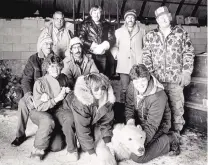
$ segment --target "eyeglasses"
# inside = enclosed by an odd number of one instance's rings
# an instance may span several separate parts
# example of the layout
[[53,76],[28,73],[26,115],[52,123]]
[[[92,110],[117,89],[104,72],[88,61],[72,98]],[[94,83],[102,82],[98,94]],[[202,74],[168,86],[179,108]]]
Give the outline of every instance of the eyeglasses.
[[95,92],[99,91],[99,89],[104,90],[102,91],[107,90],[107,87],[106,86],[102,86],[100,87],[96,87],[92,90]]

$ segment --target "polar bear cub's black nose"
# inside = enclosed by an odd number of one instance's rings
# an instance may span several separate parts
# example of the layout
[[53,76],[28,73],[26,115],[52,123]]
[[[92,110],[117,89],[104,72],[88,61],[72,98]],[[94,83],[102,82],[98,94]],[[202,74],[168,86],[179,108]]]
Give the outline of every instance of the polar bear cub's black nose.
[[145,150],[145,148],[141,147],[138,149],[138,152],[143,153]]

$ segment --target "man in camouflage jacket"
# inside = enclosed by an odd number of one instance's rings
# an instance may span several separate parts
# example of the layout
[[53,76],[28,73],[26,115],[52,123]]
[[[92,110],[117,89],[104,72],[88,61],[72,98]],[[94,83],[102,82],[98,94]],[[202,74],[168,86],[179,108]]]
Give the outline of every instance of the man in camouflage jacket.
[[144,36],[143,62],[147,67],[152,74],[163,84],[166,92],[169,98],[169,102],[172,113],[172,129],[179,133],[183,128],[185,122],[183,118],[184,111],[183,107],[184,103],[183,88],[189,84],[191,79],[191,74],[193,70],[194,54],[194,49],[191,42],[190,38],[187,32],[183,28],[179,26],[171,27],[170,23],[172,19],[171,12],[170,14],[166,6],[163,6],[158,8],[155,12],[157,22],[159,26],[158,28],[151,31]]

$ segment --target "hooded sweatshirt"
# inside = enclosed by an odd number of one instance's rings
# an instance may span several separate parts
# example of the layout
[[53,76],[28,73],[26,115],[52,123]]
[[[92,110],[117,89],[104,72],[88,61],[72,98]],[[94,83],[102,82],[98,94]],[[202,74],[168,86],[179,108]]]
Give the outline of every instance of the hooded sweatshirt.
[[140,95],[136,88],[134,86],[132,82],[130,84],[127,90],[126,99],[126,105],[125,110],[126,122],[130,119],[134,119],[136,120],[136,124],[140,124],[146,133],[146,142],[144,143],[148,144],[152,139],[155,135],[157,133],[168,133],[169,130],[171,126],[171,115],[170,108],[169,108],[167,95],[165,94],[163,86],[159,82],[154,76],[151,76],[146,92],[142,95]]

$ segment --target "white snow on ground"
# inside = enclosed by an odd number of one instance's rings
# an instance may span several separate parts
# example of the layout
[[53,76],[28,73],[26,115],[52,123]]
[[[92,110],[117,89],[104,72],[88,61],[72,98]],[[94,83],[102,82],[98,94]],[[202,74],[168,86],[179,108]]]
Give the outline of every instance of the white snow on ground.
[[[0,110],[0,165],[85,165],[89,164],[89,158],[87,154],[81,154],[80,160],[74,163],[67,162],[62,158],[61,160],[60,155],[66,152],[66,148],[62,151],[54,153],[50,152],[45,159],[41,162],[37,160],[29,158],[32,149],[34,138],[35,131],[37,130],[37,126],[36,126],[29,120],[26,133],[29,137],[21,146],[17,147],[11,147],[10,143],[14,140],[17,122],[17,117],[16,115],[17,111],[5,110]],[[182,137],[181,154],[178,156],[170,156],[170,154],[161,157],[147,163],[144,165],[203,165],[207,164],[207,137],[203,137],[200,133],[195,133],[187,130]],[[139,165],[130,160],[124,161],[119,163],[119,165]]]

